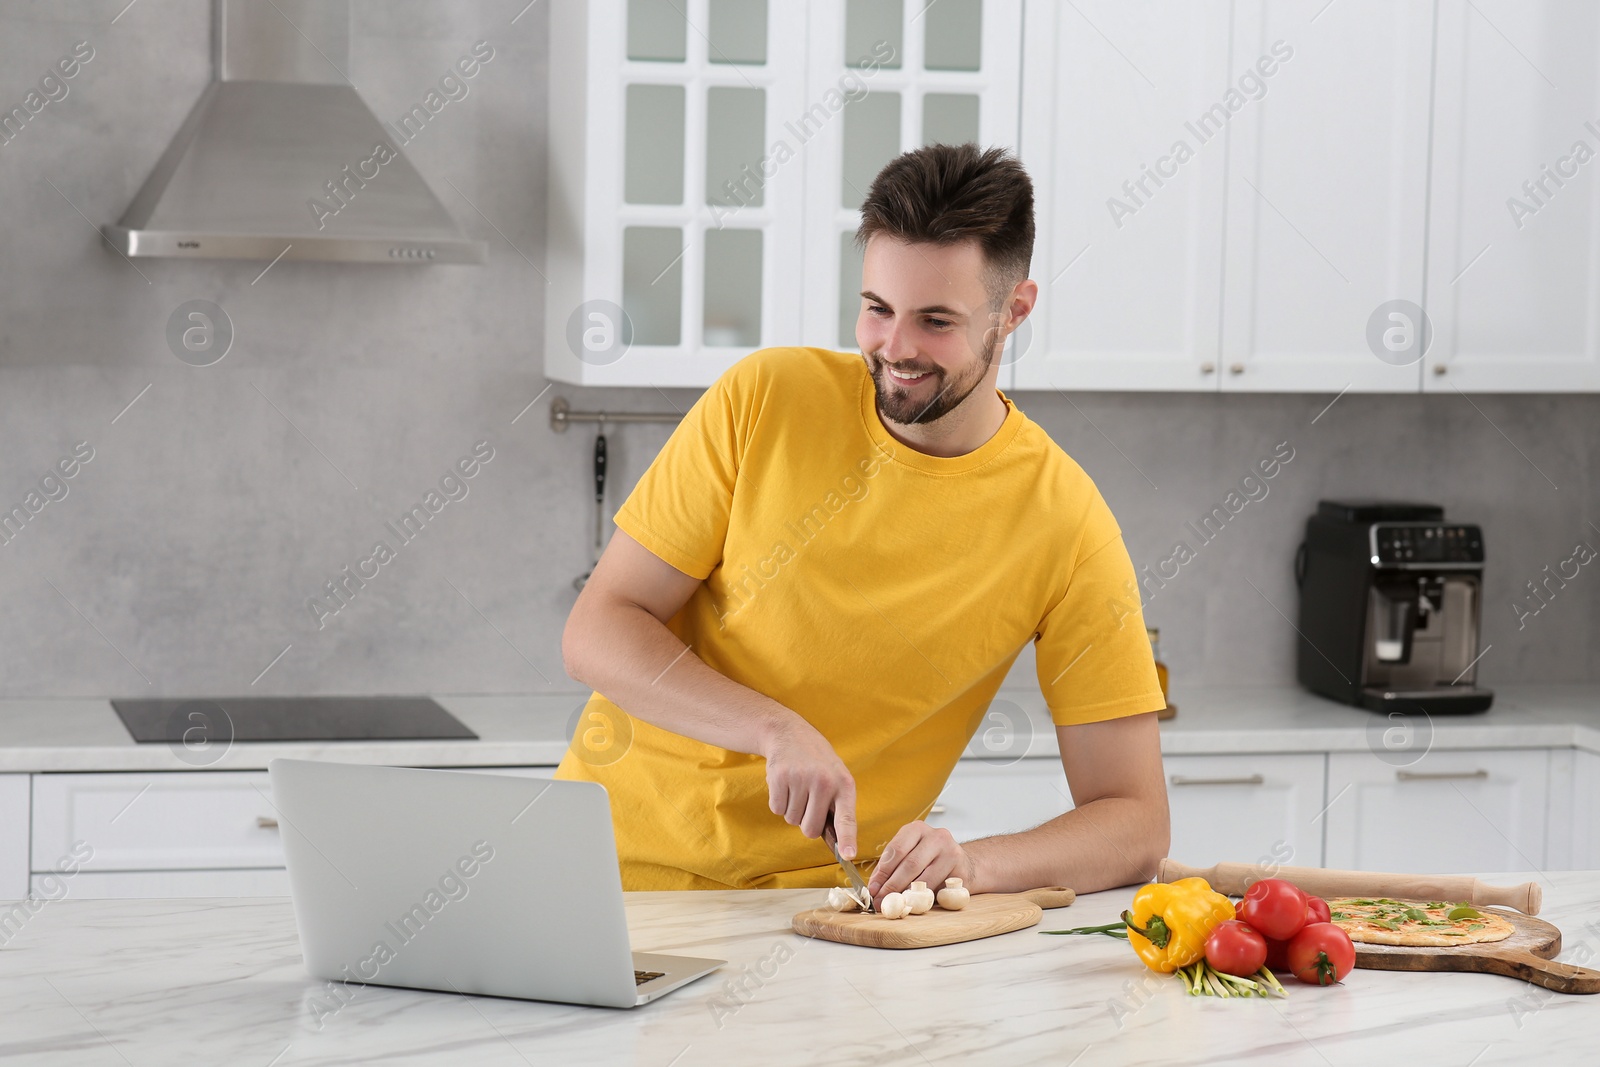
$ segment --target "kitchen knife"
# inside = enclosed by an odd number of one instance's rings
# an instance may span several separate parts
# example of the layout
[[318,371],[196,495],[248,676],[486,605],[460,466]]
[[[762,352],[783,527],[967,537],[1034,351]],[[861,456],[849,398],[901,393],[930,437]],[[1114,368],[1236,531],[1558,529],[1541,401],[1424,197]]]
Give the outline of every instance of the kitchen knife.
[[852,888],[853,893],[862,905],[864,911],[870,913],[874,911],[871,895],[854,864],[844,859],[841,855],[838,847],[832,812],[827,817],[822,834],[823,839],[828,846],[835,859],[842,867]]

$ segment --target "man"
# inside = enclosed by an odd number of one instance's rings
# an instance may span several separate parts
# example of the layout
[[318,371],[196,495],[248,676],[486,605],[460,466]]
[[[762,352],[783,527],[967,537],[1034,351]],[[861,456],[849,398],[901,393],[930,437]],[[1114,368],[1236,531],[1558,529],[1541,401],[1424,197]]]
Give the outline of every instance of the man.
[[[1002,149],[932,144],[891,161],[877,177],[862,208],[863,290],[856,336],[863,356],[804,347],[763,349],[740,361],[697,401],[615,517],[618,529],[571,612],[562,641],[567,673],[595,690],[556,777],[600,781],[610,793],[625,889],[827,887],[843,880],[819,836],[831,814],[843,854],[877,860],[868,884],[875,900],[920,879],[935,887],[955,875],[976,893],[1064,884],[1084,893],[1146,879],[1168,847],[1168,815],[1155,712],[1163,706],[1129,559],[1114,519],[1088,476],[996,388],[1001,345],[1033,309],[1039,288],[1027,278],[1034,233],[1032,185],[1023,167]],[[1039,681],[1054,722],[1075,809],[1031,830],[964,843],[923,821],[1024,642],[1035,641]]]

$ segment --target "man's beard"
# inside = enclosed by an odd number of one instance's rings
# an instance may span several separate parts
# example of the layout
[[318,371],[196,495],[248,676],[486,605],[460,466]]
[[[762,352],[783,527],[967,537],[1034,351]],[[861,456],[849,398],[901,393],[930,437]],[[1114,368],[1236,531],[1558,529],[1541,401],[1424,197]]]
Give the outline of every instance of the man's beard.
[[900,425],[928,424],[940,419],[961,404],[981,384],[993,361],[994,356],[992,348],[986,358],[973,364],[969,372],[954,380],[948,380],[944,370],[930,365],[926,379],[911,383],[900,382],[890,376],[887,363],[874,353],[865,354],[875,391],[877,410],[882,418]]

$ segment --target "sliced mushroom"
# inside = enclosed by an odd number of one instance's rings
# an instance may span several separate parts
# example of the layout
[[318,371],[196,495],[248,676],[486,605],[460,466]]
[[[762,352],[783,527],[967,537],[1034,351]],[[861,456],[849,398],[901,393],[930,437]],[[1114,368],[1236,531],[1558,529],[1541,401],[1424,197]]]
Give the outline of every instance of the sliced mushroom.
[[848,890],[841,887],[834,887],[829,890],[824,907],[835,912],[849,912],[861,909],[861,904]]

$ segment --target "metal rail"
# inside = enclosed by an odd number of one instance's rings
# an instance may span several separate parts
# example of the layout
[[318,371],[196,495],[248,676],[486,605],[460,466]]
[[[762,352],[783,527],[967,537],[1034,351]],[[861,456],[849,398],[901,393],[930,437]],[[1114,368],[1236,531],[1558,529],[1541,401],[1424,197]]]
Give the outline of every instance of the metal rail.
[[560,433],[565,432],[572,423],[582,422],[607,423],[677,423],[683,418],[681,413],[580,411],[572,410],[566,399],[558,397],[552,401],[550,409],[551,430]]

